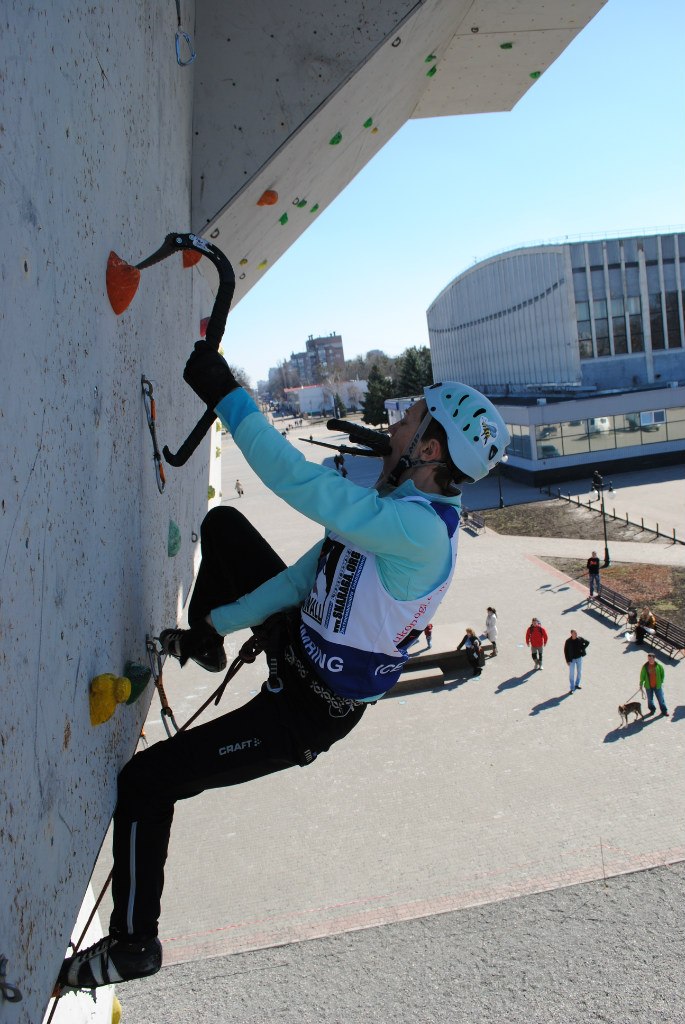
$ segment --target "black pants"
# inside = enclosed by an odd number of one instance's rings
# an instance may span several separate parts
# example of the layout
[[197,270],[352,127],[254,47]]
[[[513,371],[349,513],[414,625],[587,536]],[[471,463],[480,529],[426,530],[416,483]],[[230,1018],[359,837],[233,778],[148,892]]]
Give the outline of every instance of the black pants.
[[[112,891],[114,904],[109,931],[138,939],[157,934],[166,858],[175,802],[210,789],[237,785],[295,765],[305,766],[349,732],[360,720],[366,707],[355,702],[327,700],[320,684],[314,689],[295,663],[279,656],[279,675],[284,687],[276,693],[265,683],[258,695],[242,707],[208,723],[173,736],[135,755],[118,776],[118,802],[114,817],[114,868]],[[233,601],[280,571],[285,565],[261,536],[235,509],[220,506],[207,513],[201,532],[202,560],[189,610],[190,622],[203,618],[211,608]]]

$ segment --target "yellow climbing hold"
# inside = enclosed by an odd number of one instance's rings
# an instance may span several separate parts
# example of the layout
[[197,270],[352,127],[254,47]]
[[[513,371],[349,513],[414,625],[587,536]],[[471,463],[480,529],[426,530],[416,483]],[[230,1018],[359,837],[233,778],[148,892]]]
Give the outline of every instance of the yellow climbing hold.
[[239,265],[242,266],[244,266],[248,264],[248,260],[247,258],[243,258],[239,261]]
[[114,995],[112,1005],[112,1009],[111,1024],[120,1024],[122,1017],[122,1009],[121,1004],[116,995]]
[[268,261],[267,259],[263,259],[258,265],[258,269],[262,270],[263,269],[267,267]]
[[92,678],[90,685],[90,718],[92,726],[102,724],[111,718],[118,704],[127,702],[131,695],[132,689],[130,680],[125,677],[119,677],[110,673],[105,673]]

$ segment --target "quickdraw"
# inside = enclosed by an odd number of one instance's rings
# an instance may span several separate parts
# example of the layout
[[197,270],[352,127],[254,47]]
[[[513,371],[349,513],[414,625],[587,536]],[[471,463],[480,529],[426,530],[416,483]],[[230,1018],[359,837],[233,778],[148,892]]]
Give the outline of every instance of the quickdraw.
[[156,432],[156,404],[153,395],[153,386],[151,381],[144,375],[142,375],[141,382],[145,408],[148,425],[152,439],[156,479],[159,492],[163,493],[166,482],[163,464],[157,441]]
[[[188,66],[194,62],[196,58],[196,52],[194,51],[192,41],[190,35],[182,29],[180,5],[180,0],[176,0],[177,22],[177,29],[175,37],[175,46],[177,63],[182,67]],[[187,59],[182,59],[181,54],[181,45],[182,41],[186,44],[188,55]]]

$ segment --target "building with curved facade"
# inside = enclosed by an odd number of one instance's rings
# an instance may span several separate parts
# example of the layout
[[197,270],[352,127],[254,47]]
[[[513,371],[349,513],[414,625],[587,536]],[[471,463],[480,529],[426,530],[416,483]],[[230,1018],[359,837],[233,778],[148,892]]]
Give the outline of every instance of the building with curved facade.
[[585,474],[589,468],[626,469],[649,456],[653,464],[678,461],[685,451],[685,390],[680,383],[685,377],[685,307],[682,288],[685,275],[685,233],[674,233],[534,246],[503,253],[483,261],[456,277],[433,302],[427,313],[434,379],[461,379],[495,399],[512,431],[508,472],[540,482]]

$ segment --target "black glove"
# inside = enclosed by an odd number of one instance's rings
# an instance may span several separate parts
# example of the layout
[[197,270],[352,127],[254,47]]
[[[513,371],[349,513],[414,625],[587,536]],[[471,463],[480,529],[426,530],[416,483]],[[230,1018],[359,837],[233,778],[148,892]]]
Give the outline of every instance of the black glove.
[[211,345],[204,341],[198,341],[195,345],[194,349],[186,364],[183,375],[184,379],[205,404],[213,410],[226,395],[240,386],[234,377],[225,359]]

